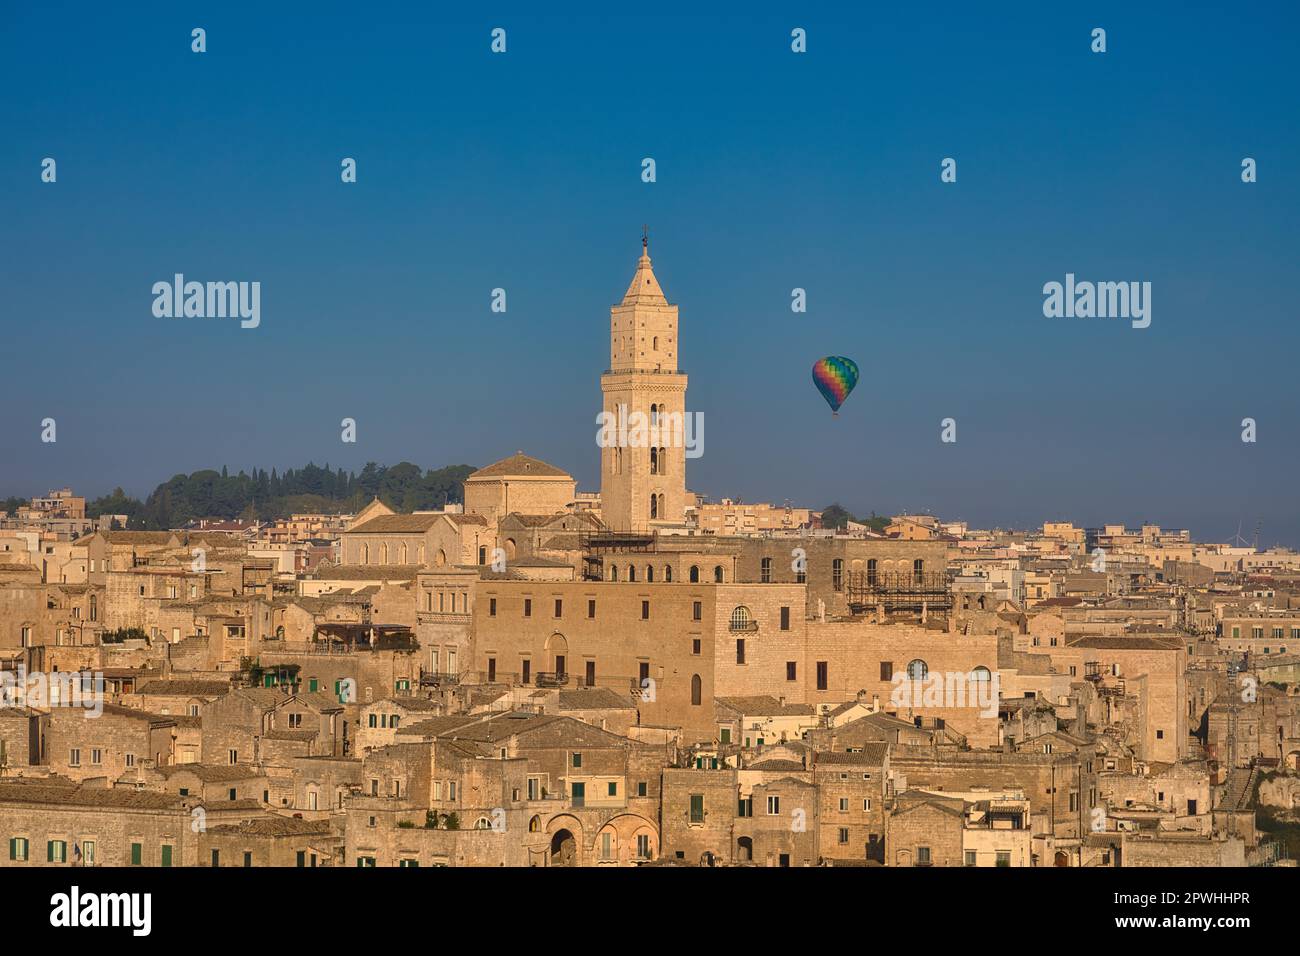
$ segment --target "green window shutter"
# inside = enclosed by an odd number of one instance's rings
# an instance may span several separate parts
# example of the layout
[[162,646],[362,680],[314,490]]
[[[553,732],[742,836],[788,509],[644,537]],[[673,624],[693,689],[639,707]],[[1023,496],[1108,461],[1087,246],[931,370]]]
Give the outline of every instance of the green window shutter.
[[309,680],[309,688],[310,692],[314,692],[318,691],[318,680],[314,678]]
[[161,867],[172,867],[172,851],[173,849],[171,845],[163,845],[161,848]]
[[11,838],[9,842],[9,856],[10,860],[17,860],[16,849],[16,838]]
[[299,850],[296,855],[296,866],[300,868],[305,867],[305,851]]
[[47,842],[47,862],[55,862],[55,857],[54,850],[55,842],[51,840]]
[[131,864],[136,866],[141,865],[142,857],[142,845],[139,843],[131,843]]

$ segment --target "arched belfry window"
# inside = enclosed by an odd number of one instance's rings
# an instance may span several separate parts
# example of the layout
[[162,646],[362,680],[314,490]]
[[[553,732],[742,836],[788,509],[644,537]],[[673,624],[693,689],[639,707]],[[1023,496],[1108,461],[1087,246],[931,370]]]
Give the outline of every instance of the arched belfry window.
[[700,706],[702,702],[702,681],[700,675],[696,674],[691,677],[691,704],[694,706]]

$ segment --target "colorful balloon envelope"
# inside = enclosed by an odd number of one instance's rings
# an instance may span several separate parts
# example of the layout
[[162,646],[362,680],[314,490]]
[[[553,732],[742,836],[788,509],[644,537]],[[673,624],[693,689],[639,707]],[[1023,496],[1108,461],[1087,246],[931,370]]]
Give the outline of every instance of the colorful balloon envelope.
[[835,415],[857,383],[859,372],[857,364],[851,359],[840,356],[829,356],[819,360],[813,365],[812,374],[814,383],[831,408]]

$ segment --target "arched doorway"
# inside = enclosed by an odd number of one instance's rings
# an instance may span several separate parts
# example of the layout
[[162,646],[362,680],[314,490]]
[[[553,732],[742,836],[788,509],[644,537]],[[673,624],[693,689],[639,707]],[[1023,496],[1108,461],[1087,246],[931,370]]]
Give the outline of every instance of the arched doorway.
[[577,865],[577,844],[573,833],[567,829],[560,829],[552,837],[550,847],[549,866],[566,866],[571,867]]
[[753,842],[751,837],[739,837],[737,843],[737,858],[738,862],[752,862],[753,856]]
[[553,665],[553,669],[557,678],[567,673],[567,640],[562,634],[555,632],[548,638],[545,648],[547,658]]
[[1069,867],[1069,859],[1068,855],[1065,851],[1059,850],[1055,853],[1054,864],[1055,867]]

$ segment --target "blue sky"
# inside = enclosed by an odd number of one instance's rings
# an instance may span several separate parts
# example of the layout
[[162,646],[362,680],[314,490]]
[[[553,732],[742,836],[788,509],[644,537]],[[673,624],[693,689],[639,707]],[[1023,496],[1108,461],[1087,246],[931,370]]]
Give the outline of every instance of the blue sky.
[[[0,39],[0,313],[7,347],[0,432],[0,496],[70,484],[93,496],[119,485],[140,496],[181,470],[394,462],[485,464],[520,448],[570,470],[585,489],[597,487],[598,376],[608,362],[608,309],[627,288],[647,221],[657,275],[681,314],[681,364],[691,376],[687,407],[706,415],[705,455],[689,465],[693,491],[884,513],[919,508],[985,525],[1152,520],[1220,539],[1262,521],[1261,541],[1300,544],[1300,407],[1295,386],[1296,234],[1300,214],[1292,4],[1260,4],[1243,13],[1193,4],[929,4],[880,9],[754,4],[703,14],[700,4],[661,4],[621,13],[582,4],[542,17],[531,4],[470,10],[394,4],[149,4],[93,9],[56,3],[8,9]],[[244,331],[234,321],[154,318],[150,286],[179,272],[193,279],[261,281],[262,326]],[[1152,282],[1152,324],[1044,318],[1041,287],[1070,271],[1083,279]],[[812,361],[834,353],[856,359],[863,377],[835,420],[809,379]],[[358,159],[358,183],[339,182],[342,157]],[[341,418],[358,420],[358,444],[340,443]],[[807,288],[808,313],[790,313],[791,288]],[[808,30],[808,54],[790,52],[791,28]],[[509,52],[491,55],[489,32],[505,27]],[[957,444],[939,443],[942,418],[958,420]],[[491,288],[507,289],[508,313],[489,311]],[[57,158],[58,183],[39,182],[44,156]],[[57,419],[58,443],[39,442],[42,418]],[[1258,160],[1259,183],[1240,182],[1244,156]],[[208,53],[190,52],[192,27],[207,29]],[[957,159],[958,182],[940,183],[940,160]],[[1094,26],[1107,29],[1108,52],[1089,52]],[[1239,440],[1245,416],[1258,420],[1258,443]],[[656,158],[658,182],[640,182],[644,156]]]

